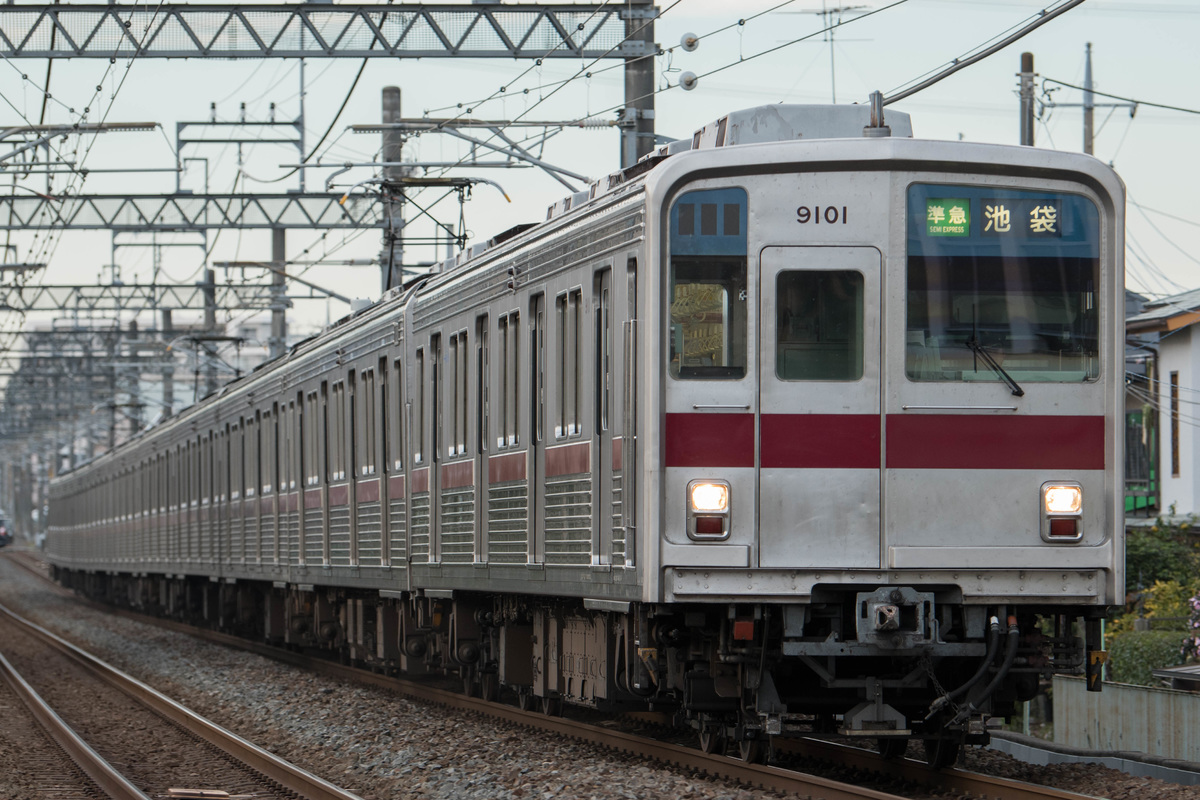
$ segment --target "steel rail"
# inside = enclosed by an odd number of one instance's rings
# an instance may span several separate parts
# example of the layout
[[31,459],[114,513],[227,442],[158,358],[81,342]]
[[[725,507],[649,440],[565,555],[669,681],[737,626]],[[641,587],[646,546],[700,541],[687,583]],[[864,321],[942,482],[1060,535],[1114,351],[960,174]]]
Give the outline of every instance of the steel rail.
[[[211,722],[152,688],[1,605],[0,611],[32,635],[73,660],[95,676],[128,695],[170,721],[216,747],[306,800],[362,800],[357,796],[276,756],[251,742]],[[127,796],[147,800],[147,796],[139,792]]]
[[151,800],[148,796],[130,782],[93,749],[49,706],[0,653],[0,672],[48,735],[64,750],[66,754],[106,795],[114,800]]
[[835,761],[853,768],[867,770],[941,790],[968,793],[973,796],[1011,800],[1084,800],[1093,797],[1058,789],[1014,780],[979,774],[956,768],[936,770],[919,761],[911,759],[884,759],[875,752],[835,742],[811,738],[777,740],[775,748],[808,757]]

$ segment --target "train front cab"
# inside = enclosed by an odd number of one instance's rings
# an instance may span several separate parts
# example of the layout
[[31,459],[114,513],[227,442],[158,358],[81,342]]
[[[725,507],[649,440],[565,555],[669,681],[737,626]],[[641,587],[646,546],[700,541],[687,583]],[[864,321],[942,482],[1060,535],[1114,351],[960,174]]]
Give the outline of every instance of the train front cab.
[[706,171],[688,174],[688,153],[659,167],[662,338],[658,353],[662,388],[659,503],[661,599],[695,609],[674,633],[694,659],[679,674],[688,715],[702,731],[747,738],[787,732],[810,720],[855,736],[924,738],[933,749],[986,739],[986,715],[1007,715],[1049,672],[1079,672],[1098,661],[1100,616],[1121,596],[1123,553],[1114,477],[1122,456],[1113,421],[1120,406],[1121,186],[1113,173],[1092,159],[1015,148],[957,145],[949,168],[945,143],[859,140],[738,148],[708,154]]

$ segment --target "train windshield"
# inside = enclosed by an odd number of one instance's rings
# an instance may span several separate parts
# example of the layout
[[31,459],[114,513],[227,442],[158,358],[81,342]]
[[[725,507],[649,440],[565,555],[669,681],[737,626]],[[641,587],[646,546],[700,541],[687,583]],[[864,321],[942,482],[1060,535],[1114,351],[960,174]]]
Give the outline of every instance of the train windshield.
[[747,193],[739,187],[688,192],[680,197],[671,208],[669,241],[671,251],[669,361],[671,377],[681,379],[739,379],[745,377],[747,369]]
[[1082,196],[978,187],[917,184],[908,190],[908,222],[906,375],[914,381],[1002,381],[1004,372],[1020,383],[1089,381],[1099,375],[1099,215],[1093,203]]

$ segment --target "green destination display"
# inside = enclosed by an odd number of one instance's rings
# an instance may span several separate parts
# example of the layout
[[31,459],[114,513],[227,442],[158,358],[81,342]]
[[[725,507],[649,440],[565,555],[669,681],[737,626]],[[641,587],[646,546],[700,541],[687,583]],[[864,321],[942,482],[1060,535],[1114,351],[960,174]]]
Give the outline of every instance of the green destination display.
[[959,236],[964,237],[970,235],[970,201],[962,198],[927,198],[926,203],[926,216],[927,234],[931,236]]

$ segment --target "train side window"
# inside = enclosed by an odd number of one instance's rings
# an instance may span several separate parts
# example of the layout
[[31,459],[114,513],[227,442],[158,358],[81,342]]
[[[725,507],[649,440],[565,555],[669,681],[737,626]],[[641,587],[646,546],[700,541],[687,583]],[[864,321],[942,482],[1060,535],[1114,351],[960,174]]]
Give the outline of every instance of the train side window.
[[403,447],[404,439],[403,435],[405,418],[404,412],[405,402],[405,394],[403,390],[404,370],[404,361],[396,360],[393,365],[389,387],[393,399],[388,410],[389,445],[392,468],[397,472],[403,470],[404,451]]
[[671,275],[669,294],[669,368],[671,376],[680,379],[742,379],[747,371],[747,333],[748,297],[746,221],[747,217],[747,193],[739,187],[688,192],[671,207],[670,224]]
[[261,482],[260,471],[261,453],[259,435],[259,415],[257,411],[254,417],[246,418],[244,426],[243,445],[243,454],[245,461],[245,465],[243,477],[244,489],[244,497],[249,498],[254,497]]
[[337,382],[332,389],[332,408],[328,424],[329,454],[329,467],[331,480],[345,480],[346,473],[346,387],[344,382]]
[[520,418],[519,408],[520,396],[519,385],[520,315],[517,310],[499,318],[498,323],[499,340],[498,345],[498,356],[500,360],[498,375],[500,385],[497,395],[497,413],[498,429],[497,444],[498,448],[513,447],[519,444],[520,438],[519,424]]
[[598,430],[605,431],[610,429],[611,395],[611,377],[613,364],[612,303],[612,270],[608,267],[596,272],[594,277],[593,304],[595,311],[595,389],[596,425]]
[[775,374],[782,380],[835,381],[856,381],[863,376],[864,298],[864,279],[862,274],[854,271],[815,270],[811,271],[785,271],[778,274],[776,285],[777,314]]
[[301,438],[297,423],[296,405],[294,400],[289,402],[285,408],[281,409],[283,416],[280,427],[280,449],[281,453],[280,474],[280,491],[289,491],[296,488],[296,475],[299,457],[297,438]]
[[212,459],[213,451],[211,433],[204,437],[200,450],[199,498],[202,504],[212,499]]
[[242,498],[242,478],[244,466],[243,451],[243,438],[240,419],[230,427],[228,440],[230,453],[229,466],[229,497],[232,501]]
[[449,457],[466,453],[468,394],[468,341],[466,330],[453,334],[449,338],[448,362],[450,374],[449,396],[448,400],[451,413],[450,428],[448,432],[447,451]]
[[275,415],[270,409],[262,413],[261,424],[262,442],[260,459],[261,467],[261,494],[268,494],[272,492],[276,479],[277,459],[276,430]]
[[581,432],[580,401],[581,348],[580,344],[582,289],[574,289],[559,296],[556,301],[558,345],[557,397],[558,415],[555,434],[558,438],[576,435]]
[[356,417],[360,433],[359,458],[361,475],[373,475],[376,471],[376,441],[377,429],[375,375],[373,368],[361,373],[362,386],[358,389],[359,406]]
[[569,363],[570,359],[569,346],[568,298],[566,293],[557,296],[555,304],[557,349],[556,380],[555,390],[557,410],[554,433],[556,438],[566,437],[569,415],[567,393]]
[[305,484],[309,486],[317,485],[320,481],[322,476],[318,469],[319,462],[316,456],[316,448],[319,411],[318,392],[308,392],[307,397],[307,410],[303,418],[305,427],[304,436],[306,473],[305,478]]

